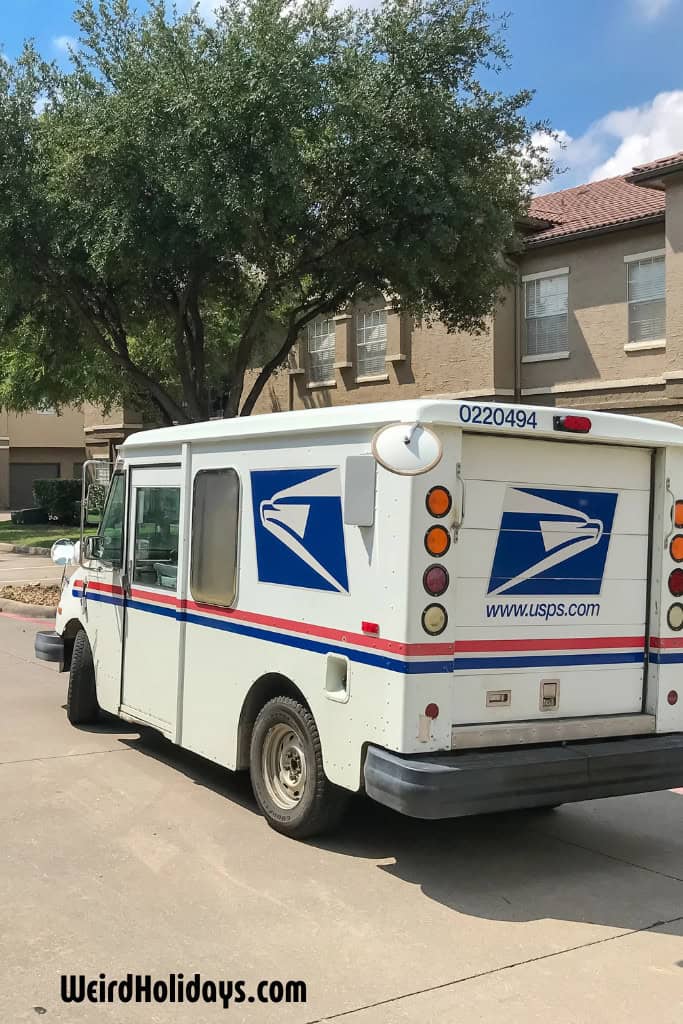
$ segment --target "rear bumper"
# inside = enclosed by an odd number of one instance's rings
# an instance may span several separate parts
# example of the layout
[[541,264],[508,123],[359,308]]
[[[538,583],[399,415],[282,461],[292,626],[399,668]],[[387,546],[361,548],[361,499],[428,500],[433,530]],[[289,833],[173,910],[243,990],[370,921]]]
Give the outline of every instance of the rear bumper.
[[61,670],[65,661],[65,651],[63,638],[54,631],[38,631],[35,636],[34,645],[34,651],[36,658],[40,660],[59,663]]
[[364,771],[366,792],[375,800],[409,816],[427,819],[454,817],[660,790],[683,786],[683,733],[505,749],[472,751],[457,754],[399,755],[374,746],[368,748]]

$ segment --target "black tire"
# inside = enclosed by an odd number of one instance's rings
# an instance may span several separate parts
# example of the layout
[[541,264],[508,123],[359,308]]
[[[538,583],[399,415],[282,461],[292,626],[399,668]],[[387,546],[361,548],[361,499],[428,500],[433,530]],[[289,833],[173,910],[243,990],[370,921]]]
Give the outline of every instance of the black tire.
[[96,690],[95,675],[92,652],[86,632],[81,629],[77,634],[74,642],[70,668],[67,698],[67,716],[71,724],[76,725],[96,723],[100,713]]
[[[324,774],[320,739],[314,718],[308,708],[292,698],[282,696],[270,700],[259,712],[253,728],[250,750],[250,773],[253,790],[260,808],[269,825],[275,830],[292,838],[303,839],[331,830],[341,819],[351,793],[330,783]],[[283,750],[285,756],[295,750],[293,778],[297,777],[297,756],[304,766],[303,773],[299,771],[298,777],[304,780],[299,790],[294,783],[288,782],[290,789],[278,800],[278,788],[282,788],[281,780],[270,784],[266,777],[269,773],[264,761],[273,752],[272,747]],[[278,732],[283,736],[279,748],[277,741]],[[291,806],[285,806],[287,799],[296,800]]]

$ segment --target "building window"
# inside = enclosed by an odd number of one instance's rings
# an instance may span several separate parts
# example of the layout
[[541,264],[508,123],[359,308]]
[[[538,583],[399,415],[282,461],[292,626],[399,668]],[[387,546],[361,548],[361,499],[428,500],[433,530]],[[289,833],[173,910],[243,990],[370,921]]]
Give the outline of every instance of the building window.
[[546,274],[534,275],[524,279],[525,353],[526,357],[545,356],[568,352],[568,275],[565,271],[560,273],[551,272]]
[[665,315],[665,271],[664,254],[649,254],[627,259],[628,339],[629,343],[637,343],[664,339],[666,334]]
[[331,319],[318,319],[309,324],[306,329],[306,343],[308,367],[308,376],[311,383],[334,383],[335,341],[335,321]]
[[387,335],[387,313],[383,308],[366,313],[360,313],[357,318],[356,344],[357,354],[357,377],[363,377],[379,376],[385,374],[385,366]]

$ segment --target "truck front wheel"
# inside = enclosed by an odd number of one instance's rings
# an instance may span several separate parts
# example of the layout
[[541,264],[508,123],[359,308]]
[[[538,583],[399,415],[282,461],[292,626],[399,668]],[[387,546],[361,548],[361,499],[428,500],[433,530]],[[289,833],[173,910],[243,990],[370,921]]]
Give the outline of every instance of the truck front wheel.
[[96,691],[95,675],[92,652],[86,632],[82,628],[75,637],[71,659],[67,699],[67,716],[72,725],[90,724],[96,721],[100,712]]
[[266,820],[273,829],[293,838],[302,839],[330,830],[340,820],[350,794],[331,783],[324,774],[320,740],[315,722],[308,708],[290,697],[273,698],[259,712],[253,728],[250,750],[250,774],[255,797]]

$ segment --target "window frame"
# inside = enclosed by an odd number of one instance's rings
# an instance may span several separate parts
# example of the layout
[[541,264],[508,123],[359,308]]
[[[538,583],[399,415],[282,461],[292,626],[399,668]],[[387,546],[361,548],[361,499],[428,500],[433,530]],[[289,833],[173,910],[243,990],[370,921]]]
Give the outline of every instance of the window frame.
[[[310,386],[317,387],[330,386],[335,384],[336,338],[336,322],[332,315],[324,317],[317,317],[305,326],[305,360],[307,380]],[[319,378],[313,375],[312,368],[310,342],[311,338],[311,332],[319,324],[329,324],[332,329],[325,334],[316,335],[318,337],[332,338],[331,344],[324,351],[331,351],[330,375]]]
[[[569,342],[569,267],[561,267],[522,276],[522,300],[523,340],[522,363],[528,363],[566,359],[570,357]],[[528,324],[530,320],[535,321],[546,319],[542,316],[529,317],[527,313],[528,293],[528,285],[541,280],[554,279],[552,278],[564,279],[566,288],[565,333],[565,346],[561,349],[551,349],[541,352],[528,352],[529,334]],[[560,314],[550,314],[547,316],[556,316]]]
[[124,562],[124,554],[126,546],[127,532],[128,489],[127,473],[123,470],[115,470],[111,478],[97,532],[93,538],[98,544],[98,551],[104,549],[102,529],[104,525],[114,491],[115,484],[119,479],[123,481],[121,527],[121,540],[118,561],[108,559],[97,553],[93,553],[93,557],[104,566],[113,569],[122,569]]
[[[386,307],[375,307],[365,310],[357,311],[355,315],[354,334],[354,340],[356,367],[356,379],[361,382],[365,381],[382,380],[386,378],[386,364],[388,349],[388,316]],[[384,329],[384,352],[382,357],[383,369],[370,372],[364,371],[361,367],[361,349],[377,342],[360,341],[360,336],[377,325],[372,324],[366,325],[365,321],[376,314],[383,316],[381,324]]]
[[[666,347],[666,250],[662,248],[623,256],[626,269],[626,341],[624,346],[626,351],[633,351]],[[630,295],[631,281],[630,283],[631,265],[641,263],[649,262],[661,259],[663,275],[663,286],[661,300],[663,304],[663,312],[664,323],[663,332],[655,337],[642,339],[631,339],[631,308],[639,303],[652,300],[631,300]]]
[[[163,593],[171,593],[178,594],[180,585],[180,526],[183,510],[183,491],[182,484],[155,483],[149,484],[133,485],[134,505],[131,509],[132,529],[131,538],[129,568],[131,584],[161,591]],[[178,491],[178,520],[177,559],[174,566],[176,570],[176,584],[174,588],[167,587],[157,582],[136,580],[136,571],[138,560],[137,545],[139,540],[144,538],[138,538],[138,528],[141,524],[138,520],[138,504],[140,493],[150,491],[161,491],[159,490]]]
[[[189,537],[190,541],[188,581],[188,588],[191,598],[198,604],[223,608],[233,608],[238,600],[239,586],[239,573],[240,557],[243,484],[239,471],[233,466],[207,466],[197,470],[194,475],[192,483],[192,498],[190,512]],[[197,490],[198,479],[208,474],[232,474],[237,482],[237,498],[235,516],[236,527],[235,531],[233,592],[231,601],[227,603],[215,600],[208,600],[195,592],[195,552],[198,546],[196,542],[195,529]]]

